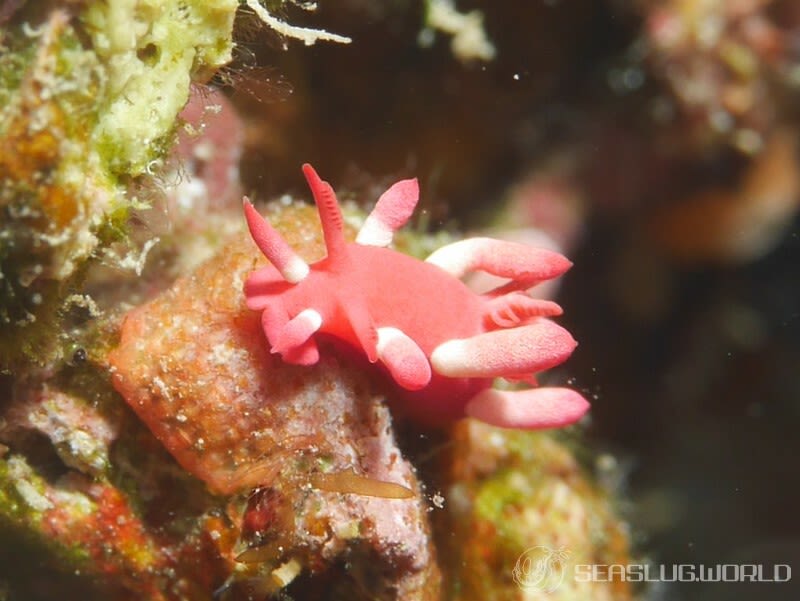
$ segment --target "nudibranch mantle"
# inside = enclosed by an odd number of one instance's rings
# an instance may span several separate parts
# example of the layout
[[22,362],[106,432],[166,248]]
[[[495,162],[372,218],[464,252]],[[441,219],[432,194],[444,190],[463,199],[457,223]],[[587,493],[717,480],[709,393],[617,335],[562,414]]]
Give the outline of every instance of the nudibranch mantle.
[[[422,261],[387,248],[395,231],[406,223],[418,202],[419,190],[416,179],[398,181],[382,195],[353,242],[345,241],[341,211],[333,189],[307,164],[302,167],[318,208],[328,256],[309,266],[245,198],[244,209],[250,233],[270,264],[248,275],[244,288],[248,308],[262,312],[261,322],[272,351],[290,364],[313,365],[319,360],[318,336],[322,335],[351,347],[390,374],[405,413],[428,424],[439,424],[468,415],[499,427],[526,429],[560,427],[577,421],[590,406],[580,393],[564,387],[541,387],[511,391],[492,389],[494,377],[534,382],[533,374],[562,363],[577,345],[569,333],[548,318],[562,313],[555,302],[533,298],[524,291],[536,284],[563,274],[572,264],[557,252],[489,238],[471,238],[444,246]],[[476,269],[506,278],[510,282],[483,294],[474,293],[459,278]]]

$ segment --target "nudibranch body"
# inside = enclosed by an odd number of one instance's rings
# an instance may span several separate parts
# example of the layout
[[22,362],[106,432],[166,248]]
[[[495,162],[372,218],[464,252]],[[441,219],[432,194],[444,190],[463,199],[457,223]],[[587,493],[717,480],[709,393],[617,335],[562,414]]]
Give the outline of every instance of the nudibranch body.
[[[589,404],[579,393],[567,388],[541,387],[509,392],[491,388],[496,377],[533,383],[533,374],[563,362],[577,345],[568,332],[547,318],[562,313],[557,303],[533,298],[524,291],[536,284],[563,274],[572,263],[556,252],[488,238],[470,238],[440,248],[424,262],[387,248],[394,232],[410,218],[419,197],[417,180],[400,180],[382,195],[352,244],[345,240],[340,206],[330,185],[321,180],[310,164],[302,166],[319,211],[328,256],[308,266],[245,198],[244,209],[251,235],[271,264],[250,274],[244,285],[248,308],[262,312],[262,325],[272,350],[290,364],[313,365],[319,360],[318,336],[326,336],[352,348],[390,373],[405,413],[432,425],[468,415],[500,427],[531,429],[557,427],[575,422],[588,410]],[[476,269],[507,278],[511,281],[482,295],[473,292],[458,278]]]

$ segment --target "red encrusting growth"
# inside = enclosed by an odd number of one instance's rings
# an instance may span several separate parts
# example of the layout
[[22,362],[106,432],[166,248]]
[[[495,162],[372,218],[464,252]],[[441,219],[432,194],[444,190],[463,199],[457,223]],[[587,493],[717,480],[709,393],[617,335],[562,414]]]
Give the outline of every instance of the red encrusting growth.
[[[393,379],[405,411],[417,419],[434,424],[469,415],[498,426],[531,429],[563,426],[577,421],[588,409],[588,403],[578,392],[565,388],[539,388],[517,391],[491,390],[494,377],[533,382],[533,374],[563,362],[577,345],[568,332],[547,318],[562,313],[557,303],[532,298],[522,291],[565,272],[572,264],[559,253],[484,237],[465,240],[440,248],[424,262],[387,248],[393,233],[409,219],[419,197],[416,179],[400,181],[384,193],[353,244],[345,241],[341,212],[333,189],[307,164],[303,170],[317,204],[328,255],[308,267],[245,198],[245,215],[253,239],[272,264],[250,274],[244,286],[248,307],[262,313],[262,326],[273,351],[289,363],[311,365],[318,361],[317,335],[325,335],[362,353],[372,363],[380,363]],[[508,283],[482,295],[474,293],[458,278],[476,269],[511,279]]]

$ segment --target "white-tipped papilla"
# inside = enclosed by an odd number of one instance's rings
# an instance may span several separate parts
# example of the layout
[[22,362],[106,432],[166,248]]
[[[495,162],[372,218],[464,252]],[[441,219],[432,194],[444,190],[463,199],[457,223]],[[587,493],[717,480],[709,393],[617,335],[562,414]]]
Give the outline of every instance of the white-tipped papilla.
[[291,351],[300,347],[310,339],[313,334],[319,330],[323,322],[322,316],[317,310],[309,308],[302,311],[293,318],[286,324],[272,343],[272,353],[279,353],[283,355]]
[[419,187],[417,179],[408,179],[397,182],[381,195],[375,207],[365,221],[356,238],[357,244],[386,247],[391,243],[394,232],[404,225],[413,213],[419,197]]
[[243,197],[243,206],[249,230],[256,245],[287,281],[291,283],[297,283],[305,278],[310,270],[309,266],[300,256],[295,253],[282,237],[253,206],[247,197]]
[[546,387],[517,391],[503,391],[488,389],[477,394],[466,406],[465,411],[467,415],[493,425],[506,428],[525,429],[540,429],[561,427],[577,422],[588,410],[590,405],[580,393],[566,388],[550,388]]
[[449,244],[433,252],[425,261],[443,269],[455,277],[461,277],[471,271],[484,271],[491,274],[512,279],[522,279],[531,285],[559,276],[569,269],[571,262],[559,253],[547,249],[532,247],[526,244],[487,238],[470,238]]
[[487,332],[465,339],[454,339],[443,343],[434,350],[431,356],[431,364],[437,373],[450,377],[517,377],[523,374],[535,373],[559,364],[571,354],[577,344],[567,330],[546,319],[538,319],[532,323],[511,329]]
[[379,359],[387,368],[398,385],[408,390],[419,390],[428,384],[431,378],[431,367],[422,349],[407,335],[402,330],[392,327],[381,327],[377,329],[378,337],[377,350]]
[[302,259],[299,256],[295,255],[288,258],[282,270],[280,269],[282,275],[287,282],[295,284],[305,279],[308,275],[310,271],[309,265]]

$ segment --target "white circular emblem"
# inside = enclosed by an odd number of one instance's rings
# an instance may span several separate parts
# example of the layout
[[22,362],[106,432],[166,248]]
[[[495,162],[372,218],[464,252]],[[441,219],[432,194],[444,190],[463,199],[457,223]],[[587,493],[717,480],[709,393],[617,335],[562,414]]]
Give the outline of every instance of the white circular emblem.
[[535,546],[526,550],[518,559],[512,573],[513,579],[522,590],[537,590],[547,593],[554,592],[561,584],[564,577],[566,560],[569,555],[569,551],[562,547],[555,549],[543,546]]

